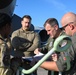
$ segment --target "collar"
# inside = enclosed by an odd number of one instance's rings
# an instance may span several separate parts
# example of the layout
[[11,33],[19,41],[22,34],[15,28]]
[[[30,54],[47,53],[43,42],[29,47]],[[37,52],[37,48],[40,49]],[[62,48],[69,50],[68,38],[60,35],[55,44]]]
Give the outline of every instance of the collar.
[[34,31],[28,30],[24,30],[21,28],[20,27],[20,31],[24,33],[34,33]]

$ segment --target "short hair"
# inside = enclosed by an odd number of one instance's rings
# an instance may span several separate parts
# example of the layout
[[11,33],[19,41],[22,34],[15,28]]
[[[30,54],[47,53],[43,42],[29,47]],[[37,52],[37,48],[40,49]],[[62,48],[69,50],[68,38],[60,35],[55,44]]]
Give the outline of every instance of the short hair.
[[47,23],[51,25],[52,27],[56,24],[57,24],[59,28],[59,24],[57,20],[58,19],[52,18],[50,18],[46,20],[44,24],[44,28],[45,27]]
[[30,20],[32,20],[32,19],[30,15],[24,15],[21,20],[24,20],[22,19],[26,18]]
[[4,13],[0,13],[0,28],[1,28],[7,24],[11,23],[11,17],[8,15]]

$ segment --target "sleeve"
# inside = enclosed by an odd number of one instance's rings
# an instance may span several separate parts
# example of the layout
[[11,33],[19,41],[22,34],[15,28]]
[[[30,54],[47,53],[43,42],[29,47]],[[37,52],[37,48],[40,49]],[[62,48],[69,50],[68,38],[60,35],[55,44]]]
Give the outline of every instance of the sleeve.
[[6,43],[4,41],[1,45],[0,43],[1,54],[0,59],[1,57],[1,66],[9,66],[10,62],[10,50],[8,48]]
[[46,54],[48,51],[48,45],[43,46],[45,47],[40,48],[40,52]]
[[19,48],[17,47],[21,44],[20,43],[18,36],[18,32],[16,31],[14,31],[11,36],[11,40],[12,46],[15,48]]
[[30,42],[26,39],[22,38],[18,35],[19,33],[19,31],[15,31],[12,33],[11,40],[12,46],[18,50],[18,49],[22,49],[20,50],[25,49],[26,49],[30,47],[32,43]]
[[32,45],[29,47],[27,51],[34,51],[35,49],[40,47],[41,46],[39,34],[37,33],[35,33],[35,34]]
[[41,53],[46,54],[48,52],[48,48],[50,40],[50,38],[49,38],[46,43],[46,45],[42,46],[39,50]]
[[56,62],[57,65],[60,72],[64,72],[62,71],[66,70],[66,66],[67,66],[66,62],[66,58],[64,54],[61,53],[59,56],[59,58]]

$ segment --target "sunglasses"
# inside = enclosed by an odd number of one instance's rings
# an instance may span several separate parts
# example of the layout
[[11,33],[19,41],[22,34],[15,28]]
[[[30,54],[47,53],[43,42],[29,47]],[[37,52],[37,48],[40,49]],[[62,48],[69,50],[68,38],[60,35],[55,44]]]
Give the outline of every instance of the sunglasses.
[[66,27],[71,24],[75,22],[71,22],[62,27],[62,28],[64,31]]

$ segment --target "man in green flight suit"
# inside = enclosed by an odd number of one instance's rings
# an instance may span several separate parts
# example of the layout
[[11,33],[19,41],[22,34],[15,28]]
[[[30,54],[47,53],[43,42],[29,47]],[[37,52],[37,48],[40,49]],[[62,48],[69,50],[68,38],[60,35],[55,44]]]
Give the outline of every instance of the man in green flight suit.
[[[35,54],[38,54],[40,52],[46,54],[47,52],[53,48],[53,44],[56,38],[62,35],[65,35],[65,33],[62,30],[61,28],[59,28],[59,24],[58,24],[58,21],[55,18],[50,18],[46,20],[46,22],[44,24],[45,29],[47,31],[47,33],[50,36],[49,39],[48,39],[47,44],[43,47],[42,48],[37,48],[37,49],[35,49],[35,51],[34,51]],[[48,72],[48,75],[51,75],[51,71]],[[58,72],[55,72],[54,75],[58,75]],[[56,54],[59,54],[57,51]],[[51,61],[51,60],[53,61],[52,59],[50,60]],[[51,57],[50,58],[51,58]]]
[[[38,47],[40,47],[40,39],[39,34],[35,32],[33,28],[31,28],[32,23],[31,25],[31,23],[32,19],[30,15],[24,15],[21,20],[21,27],[22,28],[18,29],[12,33],[11,38],[12,46],[14,49],[14,56],[17,57],[22,57],[20,58],[25,57],[30,57],[34,56],[34,50]],[[32,66],[30,66],[30,62],[26,61],[25,60],[22,67],[26,68],[24,69],[28,69]],[[36,71],[32,74],[35,74],[36,75]]]
[[4,13],[0,13],[0,75],[12,75],[12,70],[10,68],[10,58],[11,44],[9,34],[11,30],[11,17]]

